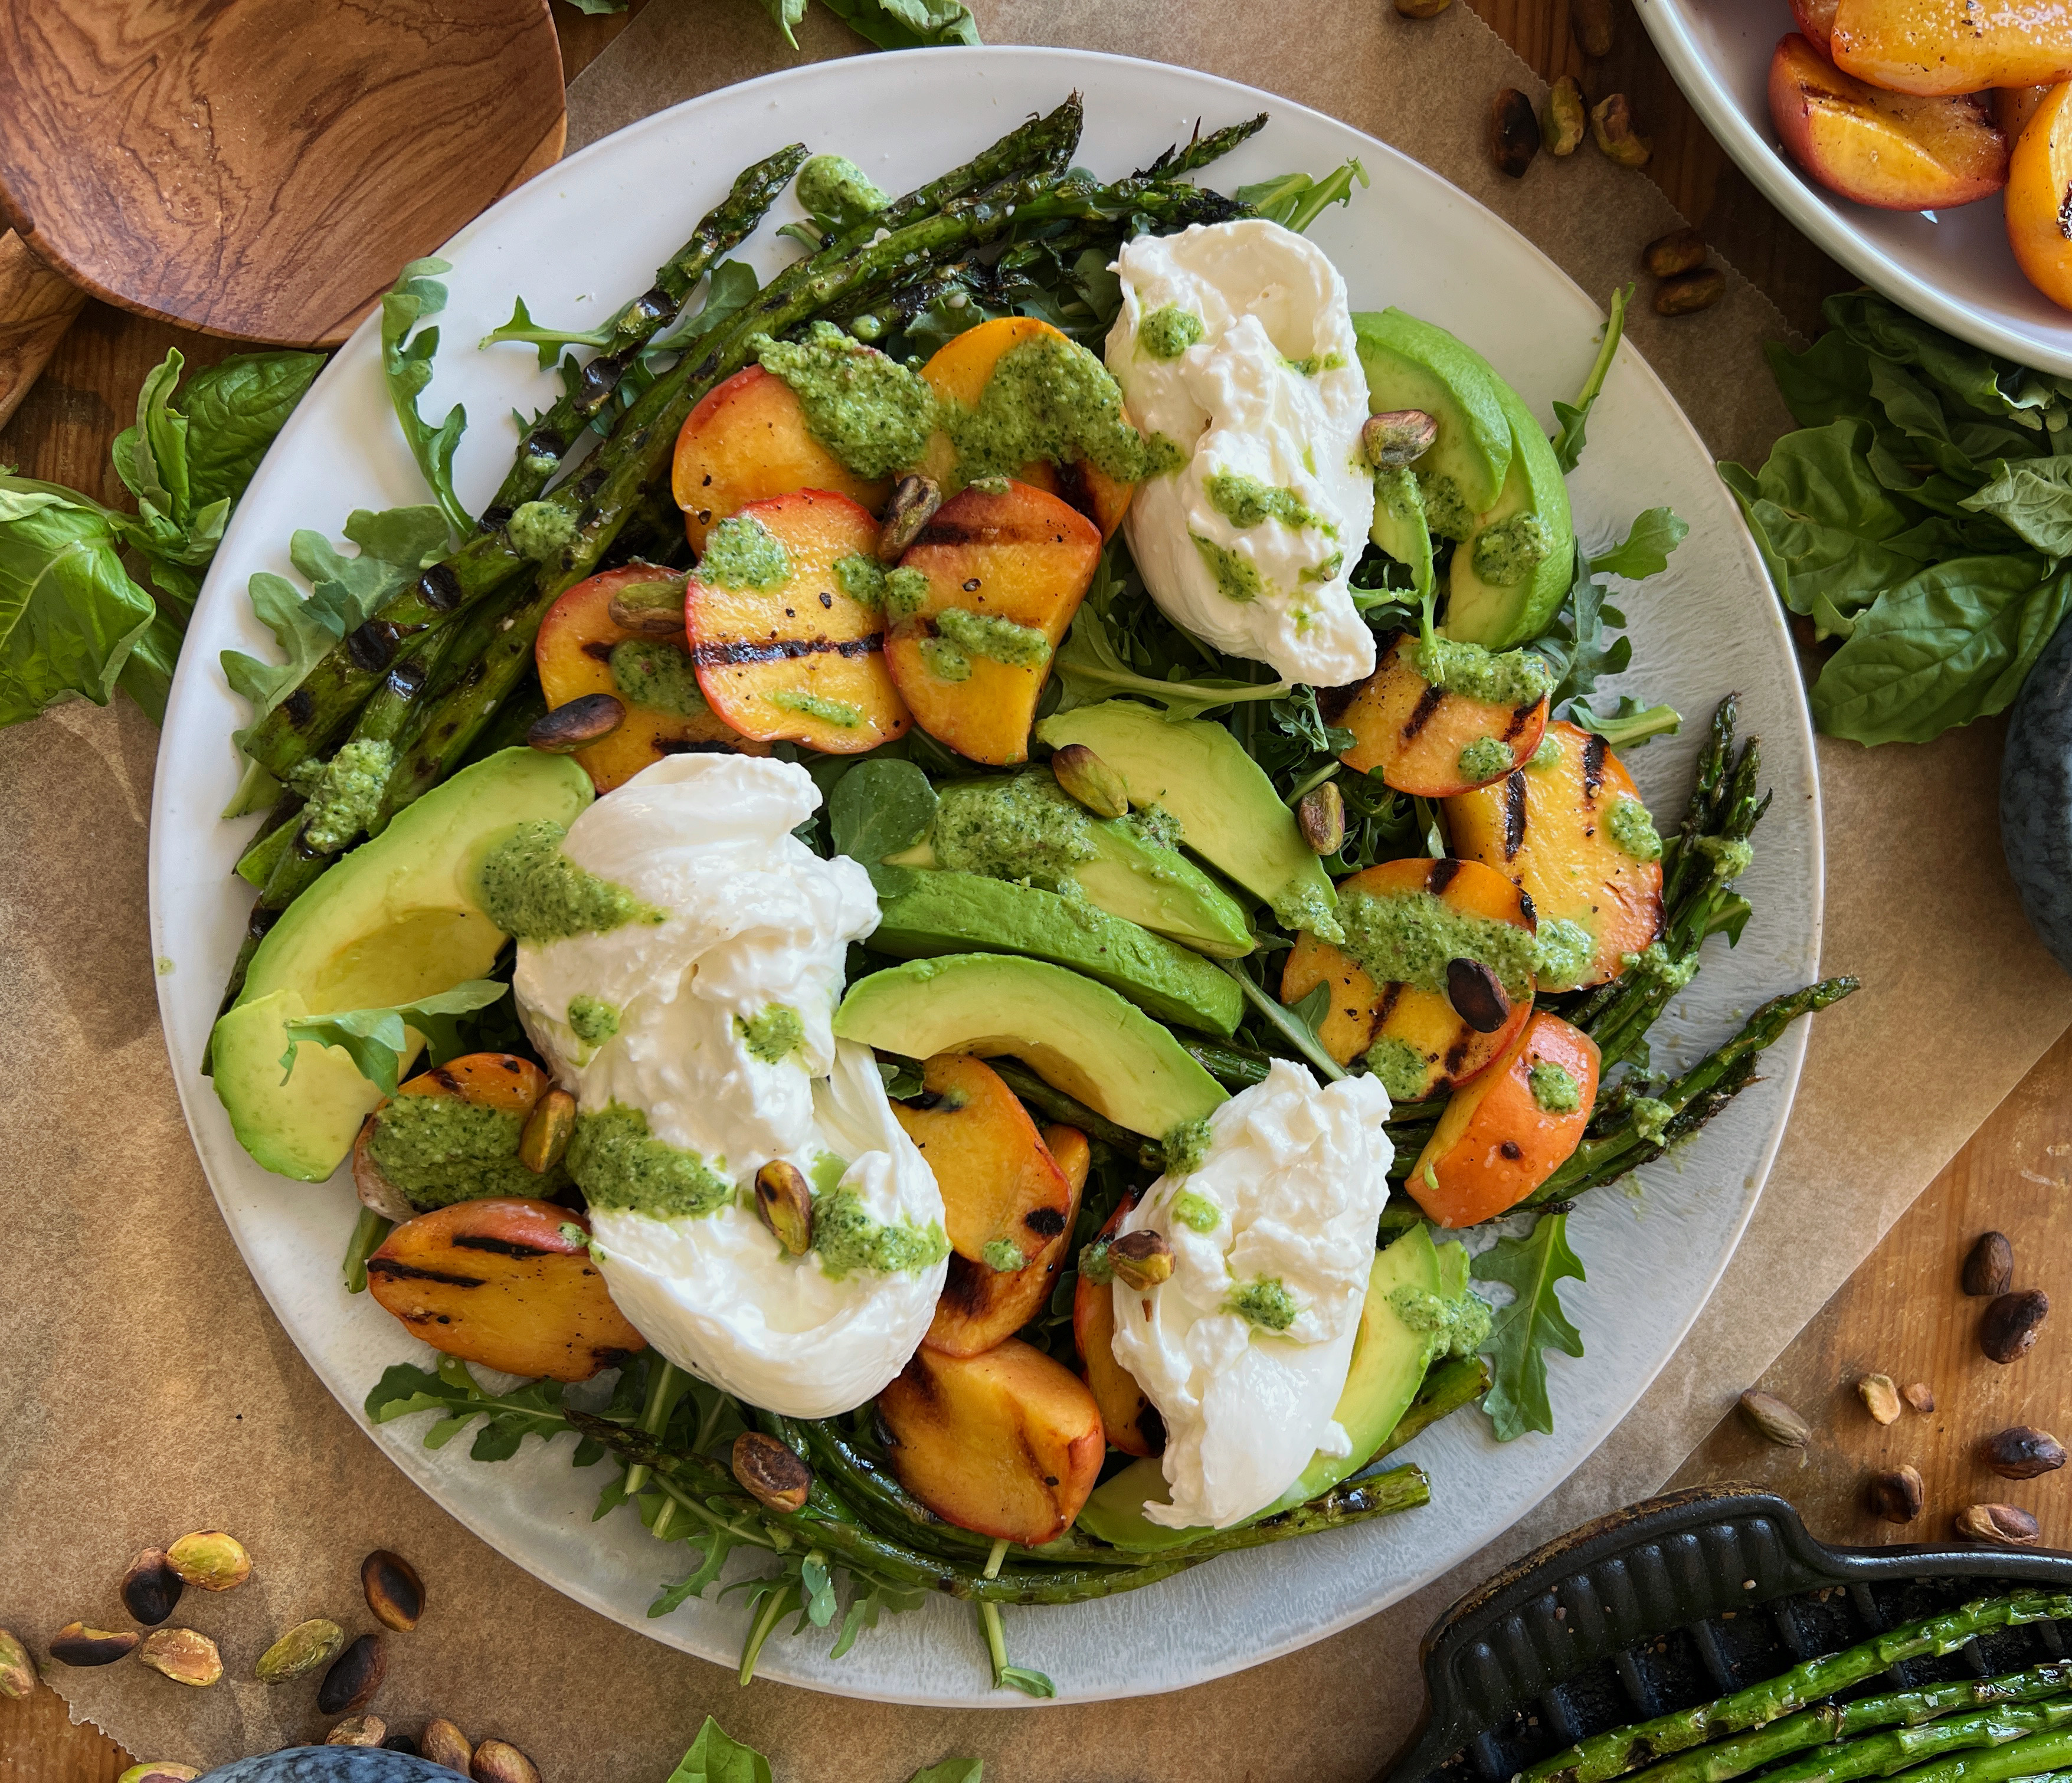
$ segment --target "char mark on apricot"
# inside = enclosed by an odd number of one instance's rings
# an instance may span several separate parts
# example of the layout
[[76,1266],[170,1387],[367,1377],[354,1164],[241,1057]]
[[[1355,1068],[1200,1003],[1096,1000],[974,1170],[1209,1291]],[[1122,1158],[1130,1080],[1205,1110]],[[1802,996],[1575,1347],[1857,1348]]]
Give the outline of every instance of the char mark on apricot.
[[462,1080],[444,1066],[434,1067],[428,1074],[449,1094],[458,1095],[462,1094]]
[[1411,715],[1402,727],[1401,734],[1405,741],[1414,739],[1434,716],[1445,696],[1444,690],[1438,687],[1428,684],[1422,692]]
[[1527,825],[1527,786],[1523,770],[1516,770],[1506,780],[1504,793],[1503,844],[1506,862],[1514,861],[1524,841]]
[[1054,1238],[1064,1230],[1064,1215],[1054,1208],[1040,1207],[1030,1210],[1024,1217],[1024,1223],[1030,1230],[1045,1238]]
[[810,639],[779,639],[767,643],[739,641],[697,645],[689,652],[699,667],[722,667],[799,659],[820,654],[833,654],[852,659],[882,651],[884,639],[882,632],[854,639],[833,641],[823,636]]
[[370,1276],[392,1281],[421,1281],[463,1288],[471,1288],[486,1285],[485,1279],[443,1272],[429,1270],[377,1256],[369,1258],[366,1267]]
[[1606,744],[1603,738],[1593,734],[1585,742],[1583,751],[1585,797],[1593,802],[1602,782]]
[[561,1254],[541,1247],[479,1235],[455,1235],[450,1242],[454,1248],[479,1251],[521,1260]]
[[1441,857],[1433,861],[1427,873],[1426,890],[1433,896],[1441,896],[1459,874],[1462,863],[1456,858]]
[[1509,724],[1503,736],[1503,741],[1508,742],[1519,735],[1527,727],[1539,709],[1538,702],[1515,708]]
[[985,1297],[980,1271],[985,1267],[953,1251],[948,1260],[948,1267],[940,1299],[964,1317],[974,1317],[982,1309]]

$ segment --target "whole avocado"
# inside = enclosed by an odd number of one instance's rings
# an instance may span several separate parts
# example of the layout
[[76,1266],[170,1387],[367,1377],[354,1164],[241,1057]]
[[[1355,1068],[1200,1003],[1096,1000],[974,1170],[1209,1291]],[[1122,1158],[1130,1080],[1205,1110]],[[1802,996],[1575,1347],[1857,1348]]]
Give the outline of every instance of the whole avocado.
[[2072,972],[2072,625],[2062,625],[2031,671],[2013,709],[2004,746],[2000,789],[2000,822],[2004,852],[2022,906],[2033,929],[2060,966]]
[[454,1783],[454,1771],[413,1755],[376,1748],[312,1745],[241,1759],[204,1773],[199,1783]]

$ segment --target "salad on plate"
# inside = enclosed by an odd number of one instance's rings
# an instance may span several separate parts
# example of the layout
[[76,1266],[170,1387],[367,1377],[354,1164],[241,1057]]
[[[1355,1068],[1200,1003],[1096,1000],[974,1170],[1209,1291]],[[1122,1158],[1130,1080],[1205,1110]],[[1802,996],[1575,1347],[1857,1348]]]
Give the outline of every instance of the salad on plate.
[[[445,264],[416,262],[383,303],[382,359],[395,414],[434,499],[346,521],[350,558],[313,532],[251,594],[286,660],[225,653],[231,684],[252,702],[233,818],[264,813],[237,869],[257,894],[207,1062],[237,1139],[265,1168],[313,1184],[348,1169],[361,1205],[343,1274],[434,1350],[368,1383],[372,1420],[434,1414],[428,1444],[469,1430],[484,1462],[558,1435],[684,1563],[651,1614],[714,1589],[748,1596],[743,1680],[779,1625],[832,1631],[836,1651],[935,1590],[974,1604],[997,1684],[1050,1694],[1008,1656],[1002,1608],[1126,1592],[1236,1551],[1418,1510],[1432,1489],[1396,1452],[1438,1419],[1479,1403],[1499,1440],[1553,1427],[1545,1349],[1581,1354],[1558,1284],[1580,1276],[1566,1208],[1686,1140],[1754,1078],[1762,1050],[1853,980],[1787,989],[1682,1073],[1651,1071],[1649,1029],[1752,909],[1737,890],[1767,797],[1724,688],[1680,823],[1658,823],[1620,758],[1682,722],[1674,710],[1597,692],[1631,654],[1605,581],[1659,573],[1685,528],[1659,507],[1594,559],[1579,549],[1565,485],[1620,336],[1616,298],[1594,370],[1552,439],[1486,359],[1434,318],[1363,309],[1306,228],[1365,181],[1359,162],[1216,192],[1197,177],[1266,119],[1195,137],[1122,179],[1079,170],[1077,95],[934,181],[894,198],[845,158],[790,146],[746,170],[646,293],[594,331],[512,318],[484,346],[531,345],[563,380],[487,510],[471,516],[452,486],[462,414],[426,417]],[[791,190],[800,255],[764,284],[733,254]]]

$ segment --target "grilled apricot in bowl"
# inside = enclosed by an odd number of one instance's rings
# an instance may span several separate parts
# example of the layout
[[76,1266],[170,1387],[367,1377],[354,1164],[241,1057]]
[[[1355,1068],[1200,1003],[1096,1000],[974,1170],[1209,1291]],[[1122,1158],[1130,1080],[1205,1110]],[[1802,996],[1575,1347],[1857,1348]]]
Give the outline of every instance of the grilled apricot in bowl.
[[[1334,723],[1354,733],[1355,742],[1339,759],[1361,773],[1377,773],[1391,789],[1418,796],[1438,799],[1486,783],[1522,765],[1537,746],[1547,721],[1548,703],[1544,697],[1530,705],[1514,708],[1445,691],[1426,682],[1416,665],[1416,638],[1408,631],[1398,635],[1371,677],[1360,685]],[[1489,764],[1472,760],[1477,752],[1492,755]]]
[[1045,1128],[1041,1141],[1064,1178],[1070,1194],[1060,1229],[1018,1268],[996,1269],[982,1259],[974,1261],[953,1248],[936,1312],[923,1341],[931,1348],[949,1355],[972,1355],[993,1347],[1026,1326],[1042,1311],[1054,1288],[1072,1259],[1071,1239],[1092,1157],[1085,1135],[1069,1126]]

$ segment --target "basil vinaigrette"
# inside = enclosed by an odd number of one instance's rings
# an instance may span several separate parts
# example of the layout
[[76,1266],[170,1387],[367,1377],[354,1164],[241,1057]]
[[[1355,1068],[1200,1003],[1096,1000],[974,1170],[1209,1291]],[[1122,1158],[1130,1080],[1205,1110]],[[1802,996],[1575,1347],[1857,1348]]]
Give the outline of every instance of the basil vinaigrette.
[[566,1182],[566,1173],[559,1165],[543,1176],[520,1163],[517,1152],[525,1118],[515,1111],[473,1103],[458,1095],[404,1094],[390,1099],[375,1120],[367,1141],[369,1155],[384,1177],[420,1211],[486,1197],[549,1197]]
[[658,925],[668,920],[668,914],[647,903],[625,887],[590,873],[569,858],[561,848],[566,830],[550,820],[521,824],[483,858],[477,874],[478,889],[483,910],[499,930],[517,940],[536,943],[565,939],[580,934],[607,932],[632,922]]
[[754,516],[735,514],[720,521],[709,534],[696,571],[698,580],[706,585],[731,590],[767,590],[781,586],[791,576],[790,561],[782,543]]
[[614,1102],[601,1111],[578,1112],[567,1154],[568,1169],[594,1209],[635,1213],[659,1219],[702,1217],[726,1206],[734,1199],[734,1184],[697,1152],[675,1147],[652,1136],[643,1112]]
[[915,1272],[931,1267],[948,1255],[950,1246],[943,1226],[936,1222],[922,1228],[904,1220],[890,1224],[871,1216],[854,1189],[839,1187],[814,1199],[812,1248],[819,1255],[823,1272],[836,1282],[861,1270],[889,1274]]
[[615,689],[626,702],[680,717],[701,717],[710,710],[697,682],[695,669],[687,651],[670,643],[638,637],[624,639],[611,648],[609,663]]

